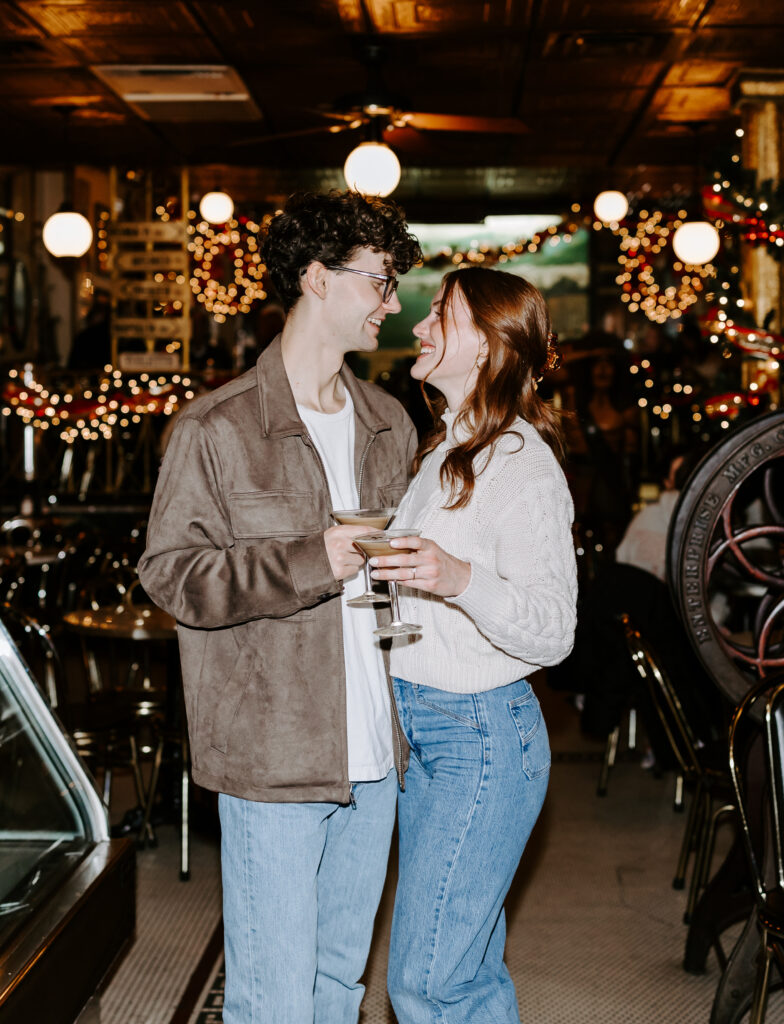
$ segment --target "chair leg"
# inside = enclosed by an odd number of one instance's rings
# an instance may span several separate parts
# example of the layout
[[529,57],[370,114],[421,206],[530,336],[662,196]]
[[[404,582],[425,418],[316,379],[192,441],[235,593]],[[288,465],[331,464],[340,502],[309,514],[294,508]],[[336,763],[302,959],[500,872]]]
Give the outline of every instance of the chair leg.
[[749,1024],[763,1024],[766,1012],[772,952],[768,939],[767,932],[763,929],[753,996]]
[[695,837],[697,830],[697,822],[702,796],[702,784],[698,781],[689,809],[675,875],[672,885],[674,889],[680,890],[684,888],[686,871],[690,854],[695,844]]
[[128,740],[130,753],[130,761],[138,805],[143,808],[145,804],[145,791],[138,755],[138,749],[135,735],[130,735]]
[[148,790],[144,804],[144,814],[142,823],[137,836],[137,842],[142,847],[148,842],[151,847],[157,845],[157,839],[151,821],[152,810],[157,790],[158,779],[163,752],[164,738],[159,736],[156,745]]
[[618,726],[608,735],[604,755],[597,786],[597,795],[602,797],[606,795],[610,769],[614,766],[617,750],[620,732],[620,727]]
[[709,825],[705,850],[701,866],[701,873],[698,885],[700,890],[707,885],[709,878],[710,867],[712,863],[717,829],[718,824],[721,818],[736,811],[734,804],[725,804],[714,811],[710,816]]
[[695,906],[696,906],[702,873],[702,864],[709,836],[711,813],[711,799],[709,794],[703,789],[700,794],[700,805],[697,812],[694,835],[695,841],[695,852],[686,910],[684,914],[684,923],[690,924]]
[[180,881],[186,881],[190,879],[189,856],[189,772],[187,742],[183,742],[182,747],[181,807],[181,850]]
[[684,779],[682,773],[677,773],[675,780],[675,788],[673,806],[673,810],[678,813],[682,813],[684,810]]

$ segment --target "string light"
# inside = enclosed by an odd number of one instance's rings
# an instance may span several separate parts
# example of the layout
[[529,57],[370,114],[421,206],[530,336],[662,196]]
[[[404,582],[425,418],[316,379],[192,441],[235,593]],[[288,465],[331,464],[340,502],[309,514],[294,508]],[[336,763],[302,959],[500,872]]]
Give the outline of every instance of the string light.
[[193,236],[188,244],[193,263],[190,287],[196,298],[219,324],[226,322],[226,317],[249,312],[255,302],[266,298],[267,294],[263,286],[263,279],[266,268],[261,259],[258,240],[259,225],[250,220],[242,222],[231,220],[220,230],[216,230],[205,221],[187,226],[188,233]]

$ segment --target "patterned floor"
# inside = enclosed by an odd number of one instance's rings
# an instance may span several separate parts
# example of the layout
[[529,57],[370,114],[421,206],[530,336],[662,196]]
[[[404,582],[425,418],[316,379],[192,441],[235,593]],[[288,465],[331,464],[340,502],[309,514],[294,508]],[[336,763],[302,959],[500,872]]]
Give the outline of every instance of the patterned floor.
[[[546,807],[531,839],[508,904],[509,928],[507,959],[516,985],[523,1024],[708,1024],[719,971],[712,955],[705,976],[687,975],[681,967],[686,931],[682,922],[685,894],[670,887],[685,818],[672,812],[672,776],[656,779],[632,758],[621,761],[613,771],[606,799],[595,797],[598,747],[581,739],[558,694],[541,694],[556,756]],[[205,890],[199,896],[176,880],[176,836],[156,850],[140,853],[140,954],[133,950],[102,1002],[100,1024],[172,1024],[173,996],[183,990],[217,917],[219,896],[217,851],[207,843],[193,881]],[[380,908],[366,982],[361,1024],[396,1024],[385,993],[387,943],[394,889],[392,870]],[[222,980],[218,963],[187,1024],[221,1024]],[[784,1024],[784,998],[777,992],[769,1005],[767,1024]],[[122,981],[122,991],[111,992]]]
[[[671,812],[671,778],[656,779],[630,761],[616,767],[608,799],[599,800],[595,796],[596,760],[571,758],[556,762],[546,810],[529,845],[523,865],[508,903],[509,925],[507,960],[517,988],[522,1024],[707,1024],[719,974],[716,962],[711,956],[705,976],[689,976],[680,968],[686,931],[682,918],[685,893],[673,891],[670,885],[684,818]],[[384,979],[393,887],[390,880],[382,903],[367,977],[361,1024],[396,1024],[385,993]],[[220,966],[190,1024],[220,1024],[224,978]],[[771,998],[766,1024],[784,1023],[784,1000],[779,992]]]

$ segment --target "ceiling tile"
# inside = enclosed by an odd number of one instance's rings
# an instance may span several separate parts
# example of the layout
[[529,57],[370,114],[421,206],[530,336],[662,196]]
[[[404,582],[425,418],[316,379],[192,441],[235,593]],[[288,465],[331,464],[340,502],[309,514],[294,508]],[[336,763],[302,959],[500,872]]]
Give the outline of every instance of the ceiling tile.
[[737,25],[745,27],[752,25],[768,28],[776,26],[784,29],[784,4],[779,0],[755,0],[754,4],[746,0],[715,0],[708,8],[702,24],[708,27],[716,27],[726,25]]
[[728,86],[735,73],[740,66],[738,62],[698,60],[689,60],[676,63],[669,70],[663,84],[665,86]]
[[48,34],[58,37],[99,34],[114,35],[129,33],[144,34],[186,32],[201,32],[198,24],[189,11],[186,4],[177,0],[167,0],[163,2],[150,2],[146,0],[112,0],[111,4],[103,0],[22,0],[17,0],[18,6]]

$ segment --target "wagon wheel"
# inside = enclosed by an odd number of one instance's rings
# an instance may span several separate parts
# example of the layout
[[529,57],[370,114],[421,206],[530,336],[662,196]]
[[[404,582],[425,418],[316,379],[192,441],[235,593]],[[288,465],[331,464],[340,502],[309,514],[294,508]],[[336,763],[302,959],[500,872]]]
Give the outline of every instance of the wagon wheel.
[[784,413],[776,412],[758,419],[735,431],[712,449],[693,472],[682,491],[671,524],[668,542],[668,575],[671,592],[696,653],[718,687],[733,705],[738,703],[753,682],[784,667]]

